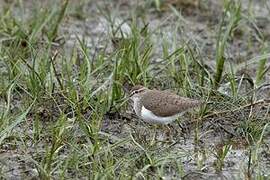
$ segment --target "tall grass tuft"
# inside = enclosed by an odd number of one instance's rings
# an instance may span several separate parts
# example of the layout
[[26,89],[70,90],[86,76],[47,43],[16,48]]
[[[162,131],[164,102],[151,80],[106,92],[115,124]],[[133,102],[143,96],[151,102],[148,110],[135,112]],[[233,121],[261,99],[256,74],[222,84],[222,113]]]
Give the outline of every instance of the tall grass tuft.
[[229,40],[231,33],[238,24],[241,19],[241,3],[239,2],[237,3],[233,1],[228,1],[230,2],[225,3],[224,11],[223,15],[222,20],[219,27],[218,35],[216,43],[216,55],[215,59],[216,63],[216,67],[213,79],[213,84],[212,88],[216,90],[219,86],[222,79],[222,75],[224,70],[224,65],[226,57],[225,56],[225,50],[227,45],[227,41]]

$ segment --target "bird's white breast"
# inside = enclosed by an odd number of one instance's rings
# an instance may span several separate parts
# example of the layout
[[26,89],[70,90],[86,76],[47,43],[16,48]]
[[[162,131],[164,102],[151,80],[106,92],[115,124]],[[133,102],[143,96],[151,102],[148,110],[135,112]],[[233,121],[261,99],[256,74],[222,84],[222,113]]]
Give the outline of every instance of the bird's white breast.
[[132,97],[133,102],[134,104],[133,103],[133,108],[137,116],[141,117],[140,102],[140,98],[138,97]]
[[149,110],[144,107],[144,106],[140,104],[141,102],[139,97],[133,97],[132,99],[134,104],[133,105],[134,110],[137,115],[138,116],[143,120],[146,122],[150,123],[161,124],[168,124],[175,120],[176,119],[184,113],[184,112],[171,116],[167,117],[161,117],[157,116]]
[[176,119],[184,113],[180,113],[172,116],[166,117],[161,117],[157,116],[149,110],[147,109],[143,106],[142,107],[141,114],[141,118],[146,122],[160,124],[166,124],[170,123]]

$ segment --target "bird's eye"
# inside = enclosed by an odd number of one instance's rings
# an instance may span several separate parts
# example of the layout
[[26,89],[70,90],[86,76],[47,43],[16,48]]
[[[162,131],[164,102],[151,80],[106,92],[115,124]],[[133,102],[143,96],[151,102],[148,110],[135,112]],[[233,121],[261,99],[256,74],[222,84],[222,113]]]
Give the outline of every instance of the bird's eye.
[[136,90],[132,92],[131,95],[132,97],[135,93],[136,94],[139,92]]

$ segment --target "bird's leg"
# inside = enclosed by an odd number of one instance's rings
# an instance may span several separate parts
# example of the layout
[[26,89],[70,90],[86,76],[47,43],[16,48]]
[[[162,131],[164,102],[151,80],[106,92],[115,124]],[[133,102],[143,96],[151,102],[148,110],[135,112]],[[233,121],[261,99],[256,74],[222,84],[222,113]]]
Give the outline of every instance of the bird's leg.
[[154,125],[154,134],[150,143],[152,146],[154,144],[156,140],[157,128],[158,125],[154,124],[153,127]]
[[178,125],[180,129],[180,134],[183,138],[185,142],[186,140],[187,127],[185,126],[184,128],[182,125],[178,120]]
[[171,133],[171,127],[169,124],[167,125],[166,126],[167,131],[165,131],[166,139],[166,141],[171,142],[169,141],[173,141],[173,137]]

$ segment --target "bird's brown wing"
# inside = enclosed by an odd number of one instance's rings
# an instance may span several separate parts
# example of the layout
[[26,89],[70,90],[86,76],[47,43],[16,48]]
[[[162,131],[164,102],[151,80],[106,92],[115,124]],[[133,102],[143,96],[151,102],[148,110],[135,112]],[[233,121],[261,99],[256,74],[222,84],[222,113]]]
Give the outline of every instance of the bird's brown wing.
[[142,104],[143,104],[145,108],[153,112],[154,114],[158,116],[165,117],[171,116],[185,111],[189,109],[197,106],[201,104],[200,101],[194,100],[187,98],[181,97],[175,94],[165,91],[152,90],[145,93],[142,98]]

